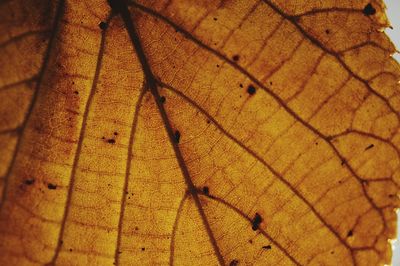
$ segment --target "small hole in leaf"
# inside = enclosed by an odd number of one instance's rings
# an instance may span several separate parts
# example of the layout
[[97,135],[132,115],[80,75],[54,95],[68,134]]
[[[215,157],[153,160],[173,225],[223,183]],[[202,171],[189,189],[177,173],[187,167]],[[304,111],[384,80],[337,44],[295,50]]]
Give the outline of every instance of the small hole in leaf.
[[31,178],[33,179],[28,179],[24,180],[24,184],[27,185],[33,185],[35,183],[35,179]]
[[255,231],[259,229],[259,225],[260,225],[263,219],[262,218],[258,213],[256,213],[252,221],[252,230]]
[[208,186],[204,186],[203,189],[204,196],[205,195],[209,195],[209,187]]
[[160,102],[163,103],[165,103],[166,99],[165,96],[161,96],[160,98]]
[[349,230],[347,234],[347,237],[349,237],[353,236],[353,231],[351,230]]
[[368,16],[373,15],[376,13],[376,9],[373,7],[371,3],[369,3],[364,7],[363,11],[364,15]]
[[47,189],[54,190],[57,188],[57,185],[50,183],[48,183],[47,187],[49,188]]
[[177,129],[174,134],[174,138],[176,143],[179,143],[181,135],[179,131]]
[[266,245],[262,247],[264,250],[268,250],[272,249],[272,246],[270,245]]
[[240,262],[236,259],[232,260],[229,264],[229,266],[237,266],[239,263]]
[[99,23],[99,27],[102,31],[103,30],[107,29],[108,25],[106,24],[108,23],[102,22]]
[[250,95],[254,95],[256,93],[256,89],[253,85],[249,85],[247,89],[248,94]]
[[111,144],[115,144],[116,140],[115,142],[115,139],[108,139],[107,142]]

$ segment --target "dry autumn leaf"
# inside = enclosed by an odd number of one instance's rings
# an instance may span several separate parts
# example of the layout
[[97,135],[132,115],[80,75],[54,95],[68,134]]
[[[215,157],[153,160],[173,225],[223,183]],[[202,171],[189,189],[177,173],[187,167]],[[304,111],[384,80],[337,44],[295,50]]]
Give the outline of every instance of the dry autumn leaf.
[[86,1],[2,0],[0,6],[0,265],[321,265],[379,265],[390,263],[391,253],[389,240],[395,236],[396,220],[395,208],[399,207],[400,175],[400,95],[399,91],[400,67],[390,56],[396,50],[382,30],[388,25],[382,0],[306,1],[173,0],[157,1],[94,0]]

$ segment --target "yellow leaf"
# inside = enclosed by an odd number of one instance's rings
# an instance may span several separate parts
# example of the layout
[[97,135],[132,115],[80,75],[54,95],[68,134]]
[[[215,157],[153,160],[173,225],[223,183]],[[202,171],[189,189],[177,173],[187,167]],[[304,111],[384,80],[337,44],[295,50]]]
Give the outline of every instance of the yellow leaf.
[[382,0],[312,1],[238,1],[175,0],[155,1],[101,0],[79,1],[8,0],[0,3],[0,265],[340,265],[382,265],[390,262],[391,248],[388,240],[395,237],[396,225],[395,209],[400,206],[400,95],[399,90],[400,66],[391,58],[396,49],[382,30],[388,25]]

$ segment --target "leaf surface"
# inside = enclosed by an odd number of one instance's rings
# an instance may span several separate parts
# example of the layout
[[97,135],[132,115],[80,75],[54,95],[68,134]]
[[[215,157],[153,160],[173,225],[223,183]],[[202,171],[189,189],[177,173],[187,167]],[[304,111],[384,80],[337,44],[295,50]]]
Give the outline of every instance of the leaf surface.
[[382,1],[194,1],[135,1],[115,0],[67,1],[12,0],[0,2],[0,201],[0,265],[382,265],[390,262],[391,248],[388,240],[396,236],[396,208],[400,205],[399,64],[391,58],[396,49],[381,29],[388,26]]

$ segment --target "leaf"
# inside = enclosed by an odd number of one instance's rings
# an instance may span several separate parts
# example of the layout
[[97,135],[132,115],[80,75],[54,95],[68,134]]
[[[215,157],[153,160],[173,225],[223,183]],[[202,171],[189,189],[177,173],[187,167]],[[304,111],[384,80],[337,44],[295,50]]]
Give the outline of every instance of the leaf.
[[382,1],[134,1],[76,1],[2,0],[0,4],[0,177],[0,265],[340,265],[380,265],[390,262],[391,250],[388,240],[395,237],[396,219],[395,209],[399,207],[400,166],[399,155],[400,66],[390,56],[396,49],[381,29],[388,26]]

